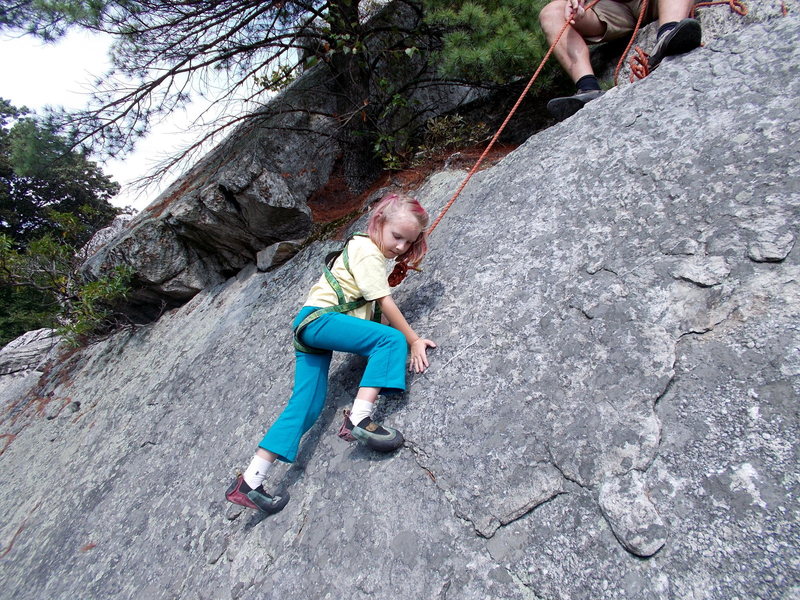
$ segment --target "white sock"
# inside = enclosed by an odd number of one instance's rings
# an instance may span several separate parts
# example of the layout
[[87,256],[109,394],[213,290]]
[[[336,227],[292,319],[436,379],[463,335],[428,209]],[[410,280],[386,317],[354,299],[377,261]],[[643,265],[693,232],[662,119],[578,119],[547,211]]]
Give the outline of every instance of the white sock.
[[257,455],[254,455],[248,467],[243,475],[244,480],[250,488],[255,489],[259,487],[265,479],[268,471],[273,463]]
[[350,416],[350,420],[354,425],[358,425],[364,418],[372,416],[375,407],[375,403],[358,398],[356,398],[352,407]]

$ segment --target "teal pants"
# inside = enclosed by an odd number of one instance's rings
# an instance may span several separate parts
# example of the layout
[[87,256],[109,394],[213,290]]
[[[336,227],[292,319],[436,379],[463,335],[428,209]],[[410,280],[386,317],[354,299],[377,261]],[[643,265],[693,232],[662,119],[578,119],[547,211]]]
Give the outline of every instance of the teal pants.
[[[328,374],[333,351],[346,352],[368,357],[368,361],[360,383],[360,387],[372,387],[386,389],[405,390],[405,371],[407,355],[407,343],[403,334],[399,331],[386,325],[338,313],[326,313],[306,326],[300,336],[303,344],[326,352],[319,354],[314,354],[295,351],[295,376],[293,393],[286,407],[270,428],[258,446],[274,453],[283,461],[293,462],[296,458],[301,437],[313,426],[322,411],[326,397]],[[315,308],[305,306],[294,320],[293,328]]]

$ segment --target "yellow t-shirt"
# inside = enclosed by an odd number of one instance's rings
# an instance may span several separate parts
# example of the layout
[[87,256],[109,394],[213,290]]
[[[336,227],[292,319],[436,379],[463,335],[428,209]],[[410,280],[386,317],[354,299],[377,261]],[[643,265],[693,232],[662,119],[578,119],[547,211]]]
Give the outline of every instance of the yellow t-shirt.
[[[341,287],[347,303],[362,297],[368,301],[365,305],[345,314],[368,320],[373,317],[375,299],[390,295],[391,291],[387,281],[387,260],[376,244],[368,236],[356,236],[347,244],[350,272],[345,268],[342,254],[335,261],[331,271]],[[335,292],[323,274],[310,291],[304,305],[317,307],[336,306],[339,302]]]

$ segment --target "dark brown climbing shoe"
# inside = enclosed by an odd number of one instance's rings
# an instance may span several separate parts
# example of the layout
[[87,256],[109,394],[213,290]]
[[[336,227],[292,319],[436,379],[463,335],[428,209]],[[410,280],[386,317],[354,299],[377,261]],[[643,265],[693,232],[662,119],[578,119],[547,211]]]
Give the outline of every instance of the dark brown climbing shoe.
[[244,480],[242,475],[239,475],[230,486],[226,492],[226,498],[229,502],[261,511],[268,514],[273,514],[279,512],[285,507],[289,500],[289,495],[287,491],[280,495],[271,496],[260,486],[255,489],[250,488]]
[[352,435],[359,440],[363,442],[370,448],[379,452],[391,452],[403,445],[404,439],[401,433],[393,428],[382,426],[372,421],[370,417],[365,417],[359,424],[352,427]]

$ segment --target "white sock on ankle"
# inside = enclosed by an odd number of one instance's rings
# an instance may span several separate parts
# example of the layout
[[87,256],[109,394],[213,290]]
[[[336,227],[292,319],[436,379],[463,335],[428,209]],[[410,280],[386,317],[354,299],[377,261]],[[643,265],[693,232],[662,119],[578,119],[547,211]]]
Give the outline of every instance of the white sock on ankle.
[[350,420],[354,425],[358,425],[364,418],[372,416],[375,407],[375,403],[358,398],[356,398],[352,407],[350,416]]
[[260,486],[265,479],[268,471],[273,463],[255,454],[243,475],[244,480],[253,490]]

